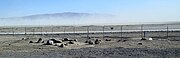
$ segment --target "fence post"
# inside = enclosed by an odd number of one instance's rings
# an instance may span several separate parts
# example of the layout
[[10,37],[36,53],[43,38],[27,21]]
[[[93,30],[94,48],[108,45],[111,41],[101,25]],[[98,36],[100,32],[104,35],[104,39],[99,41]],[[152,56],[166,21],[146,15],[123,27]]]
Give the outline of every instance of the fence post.
[[143,27],[143,23],[141,26],[141,38],[144,38],[144,34]]
[[14,37],[14,28],[12,28],[12,33]]
[[75,26],[73,26],[73,30],[74,40],[75,38]]
[[169,35],[168,33],[169,31],[168,23],[166,26],[167,26],[167,31],[166,29],[167,35],[166,33],[168,39]]
[[87,39],[91,39],[89,37],[89,26],[87,26]]
[[104,38],[104,30],[105,26],[103,26],[103,40]]
[[53,38],[54,28],[53,30],[54,26],[52,26],[51,31],[51,38]]
[[122,28],[123,26],[121,24],[120,28],[121,26],[121,32],[120,30],[121,34],[121,41],[122,39]]
[[34,28],[33,31],[33,37],[35,33],[34,34],[35,30]]
[[41,33],[41,37],[43,35],[42,32],[42,27],[40,27],[41,32],[40,30]]
[[65,31],[66,27],[64,25],[64,36],[65,38],[65,34],[66,30]]
[[26,31],[26,26],[25,29],[25,36],[27,34]]

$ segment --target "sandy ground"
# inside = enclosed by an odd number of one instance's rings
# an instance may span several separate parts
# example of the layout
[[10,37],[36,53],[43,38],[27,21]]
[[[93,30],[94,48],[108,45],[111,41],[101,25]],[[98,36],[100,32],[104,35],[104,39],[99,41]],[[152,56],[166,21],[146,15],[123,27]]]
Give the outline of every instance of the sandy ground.
[[[82,35],[76,36],[76,39],[79,41],[74,43],[76,44],[69,44],[66,46],[62,48],[55,45],[42,45],[45,43],[29,43],[29,41],[33,41],[34,42],[38,41],[39,38],[41,38],[45,41],[46,41],[51,38],[57,39],[58,40],[62,40],[63,38],[62,36],[58,35],[54,36],[44,35],[43,36],[39,35],[14,35],[16,36],[10,35],[1,35],[0,38],[0,58],[122,58],[120,57],[125,58],[179,58],[180,56],[180,43],[178,35],[180,33],[174,32],[176,33],[172,33],[169,35],[174,34],[178,36],[174,36],[176,37],[171,36],[168,38],[153,38],[153,40],[141,40],[140,41],[141,37],[130,37],[130,39],[128,35],[128,38],[111,38],[107,37],[103,39],[102,37],[97,38],[90,36],[93,38],[89,39],[85,38],[86,35]],[[97,39],[101,40],[101,43],[99,44],[95,44],[91,45],[87,43],[84,42],[87,40],[92,40],[92,41],[96,40]],[[111,41],[105,41],[105,39],[111,39]],[[69,35],[66,37],[70,36],[70,38],[74,36],[73,35]],[[133,33],[130,35],[135,34],[137,33]],[[142,43],[142,45],[138,44],[141,43]],[[159,34],[159,31],[158,33],[155,34]]]

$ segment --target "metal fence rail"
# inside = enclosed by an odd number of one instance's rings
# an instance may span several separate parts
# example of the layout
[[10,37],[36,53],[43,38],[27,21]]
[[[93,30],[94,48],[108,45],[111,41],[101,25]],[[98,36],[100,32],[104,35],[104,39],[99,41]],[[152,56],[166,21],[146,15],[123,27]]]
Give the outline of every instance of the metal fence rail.
[[[166,37],[168,38],[170,36],[176,36],[180,35],[180,33],[177,31],[180,31],[180,24],[143,24],[139,25],[111,25],[95,26],[92,25],[88,26],[52,26],[36,27],[0,27],[0,35],[63,35],[63,37],[68,37],[68,35],[70,35],[75,38],[75,37],[80,36],[77,34],[85,35],[87,36],[83,36],[88,38],[91,37],[99,37],[103,38],[108,37],[116,37],[120,38],[125,37],[143,37],[141,38],[148,37],[157,36],[162,37]],[[134,34],[134,35],[131,34],[135,33]],[[156,35],[153,34],[157,33],[156,34]]]

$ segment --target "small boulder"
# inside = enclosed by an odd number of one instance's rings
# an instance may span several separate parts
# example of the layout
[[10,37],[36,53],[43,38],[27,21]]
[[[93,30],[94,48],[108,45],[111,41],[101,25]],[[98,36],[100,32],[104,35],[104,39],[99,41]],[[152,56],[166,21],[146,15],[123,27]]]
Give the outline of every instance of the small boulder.
[[105,41],[111,41],[111,39],[105,39]]
[[76,42],[78,42],[78,40],[76,39],[73,40]]
[[25,38],[28,39],[30,38]]
[[65,47],[65,44],[62,44],[58,47]]
[[63,42],[64,41],[69,41],[69,39],[68,38],[64,38]]
[[90,42],[88,41],[88,40],[84,42],[86,43]]
[[55,43],[51,40],[48,40],[46,44],[44,45],[53,45]]
[[25,38],[22,38],[22,40],[25,40]]
[[143,40],[147,40],[144,38],[140,39]]
[[98,44],[102,41],[100,40],[96,39],[95,42],[95,44]]
[[92,45],[94,44],[94,42],[90,40],[88,43]]
[[126,42],[128,40],[124,39],[123,42]]
[[68,44],[66,43],[63,45],[68,46]]
[[43,38],[39,38],[37,42],[35,43],[41,43],[42,39]]
[[29,43],[33,43],[33,41],[29,41]]
[[154,40],[151,38],[149,38],[149,40]]
[[142,45],[142,43],[138,43],[138,45]]
[[75,44],[75,42],[73,41],[69,41],[69,44]]

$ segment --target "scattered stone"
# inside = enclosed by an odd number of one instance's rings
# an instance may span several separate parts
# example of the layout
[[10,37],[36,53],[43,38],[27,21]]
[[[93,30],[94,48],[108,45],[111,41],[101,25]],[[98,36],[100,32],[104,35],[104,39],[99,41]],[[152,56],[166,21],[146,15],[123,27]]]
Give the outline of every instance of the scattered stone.
[[147,40],[144,38],[140,39],[143,40]]
[[51,40],[55,43],[62,43],[62,40],[50,39]]
[[105,41],[111,41],[111,39],[105,39]]
[[28,39],[30,38],[25,38]]
[[85,41],[85,43],[88,43],[90,41]]
[[142,45],[142,43],[138,43],[138,45]]
[[22,40],[25,40],[25,38],[22,38]]
[[69,44],[66,43],[63,45],[67,46]]
[[65,44],[62,44],[58,47],[65,47]]
[[62,44],[58,43],[55,43],[55,46],[60,46]]
[[73,40],[76,42],[78,42],[78,40],[76,39]]
[[119,42],[121,42],[121,40],[116,41]]
[[91,39],[91,37],[88,37],[88,39]]
[[70,41],[69,44],[75,44],[75,42],[74,41]]
[[149,38],[149,40],[154,40],[151,38]]
[[44,45],[53,45],[55,43],[51,40],[48,40],[46,44]]
[[33,41],[29,41],[29,43],[33,43]]
[[100,40],[96,39],[95,42],[95,44],[98,44],[102,41]]
[[95,43],[92,41],[87,42],[92,45]]
[[64,41],[69,41],[69,39],[68,38],[64,38],[63,42]]
[[37,42],[35,43],[41,43],[42,39],[43,38],[39,38]]
[[123,42],[126,42],[128,40],[123,40]]
[[44,43],[44,41],[40,42],[43,43]]

